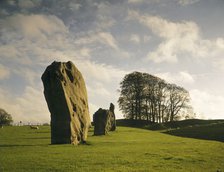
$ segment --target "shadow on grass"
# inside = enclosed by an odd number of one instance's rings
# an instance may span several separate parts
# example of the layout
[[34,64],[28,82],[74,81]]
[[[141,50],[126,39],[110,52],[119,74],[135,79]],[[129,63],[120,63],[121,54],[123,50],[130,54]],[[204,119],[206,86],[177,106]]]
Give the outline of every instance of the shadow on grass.
[[31,137],[29,138],[22,138],[25,139],[29,140],[38,139],[50,139],[50,137]]
[[224,123],[219,123],[219,124],[201,125],[194,126],[190,126],[183,128],[171,130],[163,132],[163,133],[176,136],[191,138],[207,140],[212,140],[217,141],[224,142]]
[[91,146],[93,144],[91,142],[87,141],[78,145],[85,146]]
[[88,141],[85,142],[80,143],[77,145],[75,145],[71,143],[58,143],[48,144],[52,146],[59,145],[65,145],[78,146],[90,146],[93,144]]
[[3,148],[7,148],[20,147],[30,147],[37,146],[41,146],[46,147],[44,146],[49,146],[49,144],[43,145],[45,144],[38,144],[30,145],[20,144],[22,145],[16,144],[2,144],[1,146],[0,144],[0,149],[2,147]]
[[[48,143],[50,144],[0,144],[0,148],[6,148],[21,147],[28,147],[39,146],[44,147],[48,146],[63,145],[68,145],[75,146],[69,143],[59,144],[54,144]],[[82,143],[77,146],[92,146],[92,143],[88,141],[83,143]],[[25,138],[28,139],[42,139],[40,138]],[[48,137],[47,139],[49,139]]]

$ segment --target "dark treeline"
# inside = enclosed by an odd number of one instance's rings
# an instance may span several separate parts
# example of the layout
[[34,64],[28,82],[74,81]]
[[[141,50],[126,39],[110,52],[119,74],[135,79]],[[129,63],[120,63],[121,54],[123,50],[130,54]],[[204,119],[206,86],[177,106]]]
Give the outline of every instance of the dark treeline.
[[158,123],[172,121],[180,119],[181,117],[185,117],[189,116],[192,109],[190,105],[190,99],[189,92],[183,88],[174,84],[167,83],[166,81],[155,76],[145,73],[137,72],[133,72],[125,76],[120,84],[120,96],[118,102],[120,109],[123,113],[125,118],[129,119],[138,120],[146,120],[154,122],[160,122]]
[[11,125],[13,121],[12,118],[12,116],[5,111],[5,110],[0,108],[0,127],[2,127],[4,125]]

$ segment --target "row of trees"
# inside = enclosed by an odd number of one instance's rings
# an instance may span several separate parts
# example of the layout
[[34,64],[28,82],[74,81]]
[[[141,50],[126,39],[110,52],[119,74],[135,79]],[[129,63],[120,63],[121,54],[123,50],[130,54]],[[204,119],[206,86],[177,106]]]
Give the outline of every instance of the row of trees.
[[177,120],[184,115],[188,116],[192,109],[190,105],[190,99],[189,92],[182,87],[172,84],[168,83],[164,80],[152,75],[145,73],[137,72],[133,72],[125,76],[120,84],[120,96],[118,102],[120,110],[123,112],[125,118],[137,120],[146,120],[154,122],[165,122]]

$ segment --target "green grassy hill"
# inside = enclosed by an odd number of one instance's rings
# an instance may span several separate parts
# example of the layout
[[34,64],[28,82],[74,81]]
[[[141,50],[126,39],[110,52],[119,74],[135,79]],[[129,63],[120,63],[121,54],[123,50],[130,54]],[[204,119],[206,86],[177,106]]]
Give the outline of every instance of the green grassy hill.
[[86,171],[112,171],[126,171],[135,172],[156,171],[209,171],[213,172],[220,171],[224,171],[224,143],[222,142],[178,137],[162,133],[159,131],[152,131],[143,129],[124,127],[118,127],[116,132],[112,132],[106,136],[93,136],[92,128],[89,134],[88,141],[88,145],[73,146],[71,145],[50,145],[50,130],[49,126],[43,126],[38,130],[32,130],[27,126],[21,127],[5,127],[0,130],[0,171]]
[[164,133],[166,133],[172,135],[183,137],[187,137],[192,138],[210,140],[214,140],[224,142],[224,123],[219,122],[217,123],[212,123],[197,125],[199,124],[193,125],[182,127],[177,128],[177,129],[165,131]]
[[169,122],[160,124],[144,121],[137,120],[137,121],[133,120],[121,119],[117,121],[117,125],[120,126],[130,126],[132,127],[146,129],[151,130],[155,130],[160,131],[167,134],[183,137],[195,138],[197,139],[214,140],[224,142],[224,120],[207,120],[193,119],[178,121]]

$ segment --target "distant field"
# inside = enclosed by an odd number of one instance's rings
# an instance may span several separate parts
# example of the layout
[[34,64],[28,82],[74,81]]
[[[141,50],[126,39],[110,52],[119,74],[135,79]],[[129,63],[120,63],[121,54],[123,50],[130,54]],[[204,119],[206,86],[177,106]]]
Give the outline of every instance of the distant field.
[[93,136],[92,128],[89,134],[88,141],[88,145],[75,146],[69,145],[50,145],[50,128],[47,126],[40,127],[40,130],[32,130],[27,126],[21,127],[5,127],[0,130],[0,171],[87,171],[107,171],[126,171],[135,172],[156,171],[209,171],[213,172],[220,171],[224,171],[224,142],[212,141],[179,137],[174,136],[162,133],[158,131],[153,131],[141,129],[125,127],[118,127],[117,131],[106,136]]

